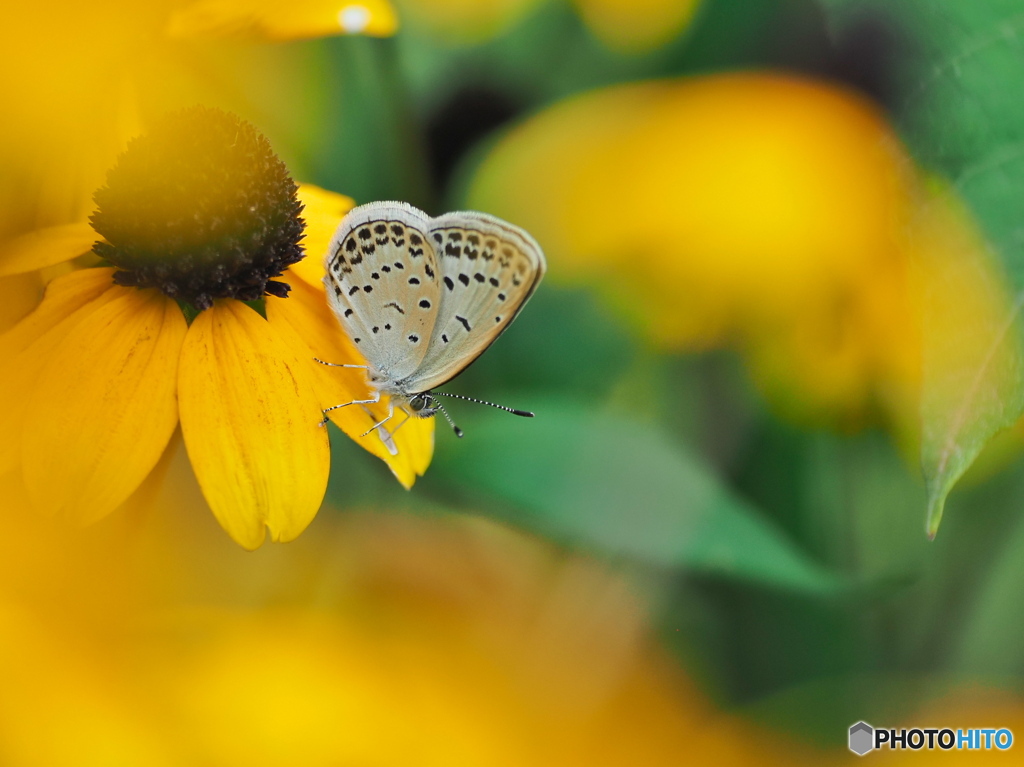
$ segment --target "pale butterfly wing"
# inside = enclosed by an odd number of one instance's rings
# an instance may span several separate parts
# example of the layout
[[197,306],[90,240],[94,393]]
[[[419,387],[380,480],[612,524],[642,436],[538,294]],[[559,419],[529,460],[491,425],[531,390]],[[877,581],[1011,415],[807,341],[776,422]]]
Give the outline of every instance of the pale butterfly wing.
[[440,281],[433,242],[429,236],[431,220],[409,204],[398,202],[377,202],[355,208],[340,224],[331,241],[326,257],[325,285],[329,304],[349,336],[376,371],[392,381],[404,380],[417,372],[427,354],[440,300]]
[[506,329],[525,304],[545,273],[546,263],[540,247],[528,233],[493,216],[475,212],[452,212],[431,220],[429,234],[436,258],[437,285],[440,301],[426,353],[419,360],[415,370],[405,383],[410,392],[428,391],[449,381],[470,364]]

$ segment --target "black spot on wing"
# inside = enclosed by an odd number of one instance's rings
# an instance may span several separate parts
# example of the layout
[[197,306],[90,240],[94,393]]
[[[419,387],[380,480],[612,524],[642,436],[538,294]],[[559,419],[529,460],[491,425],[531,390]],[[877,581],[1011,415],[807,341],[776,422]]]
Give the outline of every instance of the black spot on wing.
[[455,318],[457,321],[461,323],[467,332],[471,331],[471,327],[467,319],[459,315],[456,315]]

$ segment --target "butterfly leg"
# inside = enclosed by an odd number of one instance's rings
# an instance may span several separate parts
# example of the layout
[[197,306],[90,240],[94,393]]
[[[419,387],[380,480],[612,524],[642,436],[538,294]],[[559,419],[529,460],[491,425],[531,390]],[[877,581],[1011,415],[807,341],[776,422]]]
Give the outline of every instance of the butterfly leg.
[[328,412],[355,404],[377,404],[380,400],[380,392],[374,392],[374,398],[363,400],[356,400],[332,406],[322,410],[323,418],[319,425],[324,426],[329,422]]
[[405,414],[406,418],[398,424],[393,431],[391,431],[389,436],[393,438],[397,431],[409,421],[413,417],[409,413],[403,410]]
[[389,407],[388,414],[385,418],[380,421],[373,426],[363,434],[361,436],[365,437],[366,436],[385,424],[393,417],[394,413],[394,407],[393,403],[389,403]]
[[317,362],[321,364],[326,366],[348,368],[365,369],[369,369],[369,367],[365,365],[342,364],[340,363],[330,363],[314,357],[313,359]]

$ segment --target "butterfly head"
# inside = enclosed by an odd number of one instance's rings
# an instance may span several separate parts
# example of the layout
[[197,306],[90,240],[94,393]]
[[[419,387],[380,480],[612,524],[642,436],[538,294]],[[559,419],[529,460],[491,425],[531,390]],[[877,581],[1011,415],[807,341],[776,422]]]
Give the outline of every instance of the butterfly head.
[[434,416],[439,411],[440,407],[436,402],[430,393],[421,393],[410,397],[408,401],[410,410],[415,417],[425,418]]
[[414,417],[425,418],[434,416],[437,412],[441,412],[453,429],[454,433],[461,438],[463,434],[462,430],[454,423],[448,413],[435,398],[431,392],[423,392],[409,397],[407,401],[408,405],[408,409]]

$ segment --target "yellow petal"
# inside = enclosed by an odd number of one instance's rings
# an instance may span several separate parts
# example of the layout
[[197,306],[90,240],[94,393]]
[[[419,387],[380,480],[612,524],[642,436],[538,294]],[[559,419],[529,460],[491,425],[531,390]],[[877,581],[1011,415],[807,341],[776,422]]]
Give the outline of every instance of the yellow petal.
[[595,35],[610,47],[627,52],[636,52],[667,43],[682,31],[693,17],[701,0],[574,0],[578,10]]
[[306,253],[306,257],[291,267],[291,272],[298,275],[312,285],[319,286],[324,275],[324,261],[331,238],[345,214],[355,205],[354,199],[308,184],[302,184],[297,195],[304,206],[302,216],[306,223],[305,235],[302,243]]
[[0,246],[0,276],[4,276],[31,271],[74,259],[91,251],[95,242],[100,238],[87,222],[48,227],[33,231],[7,241]]
[[[364,370],[323,366],[315,358],[338,364],[366,364],[364,359],[347,337],[327,305],[323,291],[298,280],[289,280],[294,289],[287,299],[267,297],[267,316],[272,324],[306,343],[308,365],[314,378],[321,408],[370,397]],[[388,414],[388,400],[384,397],[380,403],[363,406],[356,405],[335,409],[329,414],[333,422],[368,452],[384,460],[400,482],[408,488],[424,473],[433,456],[434,419],[411,419],[398,430],[393,439],[398,455],[392,455],[377,432],[362,436]],[[405,416],[396,414],[393,429]]]
[[177,424],[175,385],[178,359],[187,326],[178,305],[156,291],[113,286],[74,315],[74,321],[60,326],[62,338],[51,348],[40,342],[26,350],[26,356],[44,359],[26,400],[22,439],[23,476],[30,497],[40,512],[87,524],[110,513],[136,490],[158,462]]
[[276,41],[313,38],[332,35],[355,34],[383,37],[394,34],[399,24],[393,7],[385,0],[296,0],[287,4],[274,0],[200,0],[175,13],[172,17],[167,30],[169,36],[177,38],[240,37]]
[[35,271],[0,278],[0,335],[13,327],[39,304],[43,291],[43,284],[40,272]]
[[236,542],[250,550],[262,545],[268,527],[273,541],[288,541],[297,537],[314,518],[325,493],[329,470],[329,448],[326,430],[319,426],[321,412],[308,365],[272,325],[243,303],[223,299],[197,317],[190,328],[183,349],[179,379],[181,424],[188,454],[205,497],[221,525]]
[[[112,287],[112,269],[86,269],[56,279],[47,287],[44,299],[36,309],[0,337],[0,360],[4,360],[5,372],[0,377],[0,403],[24,403],[38,377],[41,367],[56,346],[78,319],[78,313]],[[0,474],[13,471],[19,459],[22,422],[26,414],[25,407],[9,407],[0,423]]]

